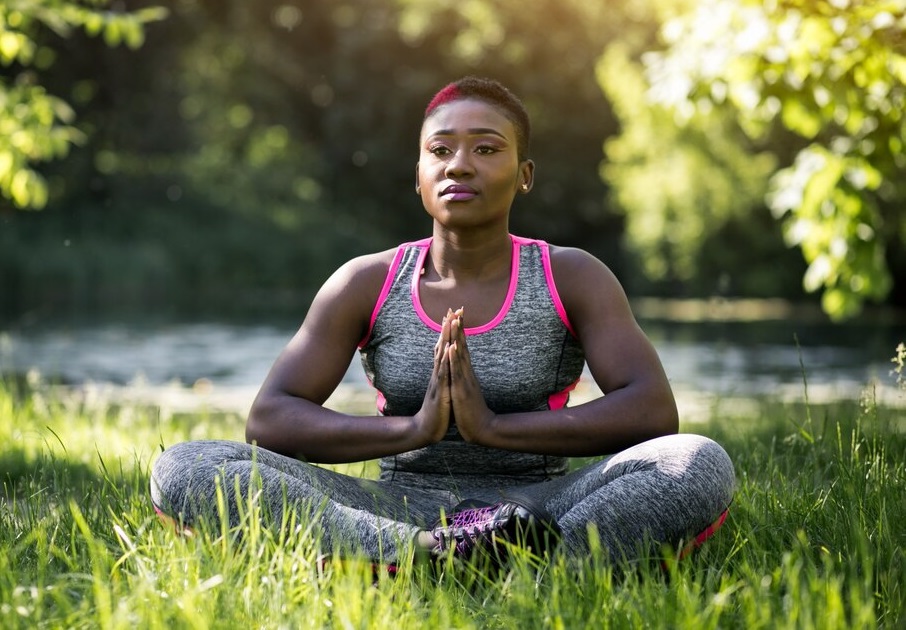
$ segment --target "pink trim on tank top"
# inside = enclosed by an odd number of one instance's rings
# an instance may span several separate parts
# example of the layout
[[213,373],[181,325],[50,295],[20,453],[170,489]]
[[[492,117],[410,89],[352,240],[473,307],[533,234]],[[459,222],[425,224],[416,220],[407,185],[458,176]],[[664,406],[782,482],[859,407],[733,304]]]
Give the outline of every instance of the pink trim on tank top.
[[393,282],[401,262],[406,248],[412,243],[404,243],[398,247],[387,273],[380,293],[377,299],[369,320],[368,329],[358,345],[359,349],[363,348],[367,343],[372,333],[373,327],[379,311],[383,305],[392,287]]
[[[466,335],[473,335],[486,332],[494,328],[504,319],[510,308],[516,292],[519,269],[519,250],[516,238],[510,235],[512,242],[511,271],[507,293],[500,309],[493,319],[481,326],[475,327],[467,327],[464,331]],[[414,308],[421,321],[433,331],[440,332],[443,327],[431,319],[422,307],[419,292],[419,281],[429,250],[431,239],[426,239],[427,243],[420,252],[413,275],[411,283],[411,295]],[[420,241],[417,245],[421,246],[426,241]]]
[[560,409],[566,406],[570,396],[570,394],[576,387],[581,379],[576,379],[574,382],[562,390],[551,394],[548,398],[548,403],[549,409],[554,410]]
[[[513,243],[510,280],[507,294],[500,310],[491,321],[481,326],[466,328],[464,333],[471,335],[487,332],[502,321],[508,312],[516,292],[519,270],[519,245],[538,245],[541,251],[546,283],[556,311],[562,322],[573,336],[577,336],[557,290],[553,275],[548,242],[516,236],[511,234],[510,238]],[[406,249],[413,246],[420,249],[411,281],[411,293],[414,309],[423,323],[436,332],[440,332],[441,326],[430,318],[422,307],[419,294],[418,283],[429,251],[432,238],[428,237],[423,239],[402,244],[398,247],[371,315],[368,330],[358,345],[360,349],[365,346],[369,339],[379,311],[387,298]]]
[[576,333],[569,319],[561,299],[554,280],[550,256],[549,245],[547,242],[535,239],[530,239],[522,237],[512,236],[514,243],[523,244],[535,244],[540,247],[542,255],[542,259],[547,287],[557,313],[563,323],[572,335],[577,338]]
[[376,406],[380,414],[384,415],[384,411],[387,402],[383,392],[375,388],[374,388],[377,393],[376,402]]

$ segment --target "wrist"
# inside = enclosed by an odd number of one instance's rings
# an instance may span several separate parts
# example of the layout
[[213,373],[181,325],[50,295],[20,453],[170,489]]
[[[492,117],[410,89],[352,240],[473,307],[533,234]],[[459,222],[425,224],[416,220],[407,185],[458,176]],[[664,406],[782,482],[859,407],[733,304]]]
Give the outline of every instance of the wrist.
[[422,448],[440,441],[444,436],[446,432],[446,425],[434,414],[421,409],[416,415],[412,417],[412,433],[416,438],[416,443],[413,448]]
[[466,422],[458,422],[457,426],[461,435],[466,442],[476,444],[490,446],[493,442],[494,429],[497,417],[495,413],[486,407],[483,412],[472,417],[472,421]]

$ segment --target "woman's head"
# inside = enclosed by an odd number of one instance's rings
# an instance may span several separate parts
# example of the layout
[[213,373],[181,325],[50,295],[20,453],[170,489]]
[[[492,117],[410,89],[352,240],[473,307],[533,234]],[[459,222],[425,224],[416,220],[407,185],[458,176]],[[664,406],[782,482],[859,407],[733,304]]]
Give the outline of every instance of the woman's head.
[[509,91],[497,82],[469,77],[450,84],[437,93],[426,110],[420,135],[419,161],[416,166],[416,190],[429,214],[445,226],[473,226],[495,222],[505,226],[515,195],[529,193],[533,184],[534,162],[524,157],[527,151],[529,130],[528,118],[522,105]]
[[516,132],[517,148],[519,160],[526,160],[528,156],[531,130],[529,117],[523,104],[513,93],[500,83],[491,79],[469,76],[449,84],[436,93],[426,108],[424,119],[428,119],[440,108],[450,103],[462,100],[476,100],[484,102],[492,106],[513,123]]

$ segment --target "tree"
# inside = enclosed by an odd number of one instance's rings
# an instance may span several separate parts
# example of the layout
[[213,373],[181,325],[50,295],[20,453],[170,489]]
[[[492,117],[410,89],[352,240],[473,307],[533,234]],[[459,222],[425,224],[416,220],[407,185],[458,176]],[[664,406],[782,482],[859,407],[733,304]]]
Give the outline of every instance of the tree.
[[702,112],[716,109],[735,118],[740,129],[754,142],[766,142],[780,130],[798,138],[792,158],[771,177],[767,201],[775,217],[782,221],[787,244],[800,249],[808,265],[802,283],[809,292],[822,292],[822,307],[834,320],[856,315],[866,300],[880,300],[890,292],[893,281],[887,258],[889,247],[906,243],[906,224],[902,210],[906,197],[906,152],[906,0],[705,0],[683,15],[666,22],[661,32],[666,49],[644,56],[651,104],[670,108],[679,124],[693,123]]
[[19,208],[41,209],[47,202],[48,195],[46,181],[35,168],[36,164],[65,156],[71,146],[84,140],[83,134],[74,125],[74,111],[64,100],[48,93],[41,84],[40,73],[53,65],[55,54],[53,47],[41,42],[43,31],[47,30],[60,37],[69,37],[74,29],[81,29],[90,36],[102,36],[108,46],[125,45],[134,49],[143,45],[145,24],[165,18],[166,10],[156,7],[148,7],[129,13],[116,13],[102,10],[110,0],[92,0],[84,3],[73,0],[9,0],[0,7],[0,62],[5,70],[0,75],[0,194]]
[[602,178],[611,184],[614,203],[625,214],[627,242],[647,278],[670,293],[684,295],[717,292],[761,296],[778,291],[776,273],[771,281],[756,277],[766,271],[741,261],[708,268],[703,256],[708,243],[719,241],[719,235],[736,222],[747,225],[747,246],[738,248],[726,243],[724,249],[738,256],[749,255],[756,250],[772,253],[774,236],[759,229],[754,216],[764,210],[762,199],[776,159],[765,152],[755,154],[729,116],[714,109],[696,112],[679,125],[671,108],[652,103],[642,107],[648,90],[642,68],[632,61],[631,49],[621,42],[610,46],[597,66],[598,80],[622,124],[621,133],[604,142],[607,159],[601,169]]

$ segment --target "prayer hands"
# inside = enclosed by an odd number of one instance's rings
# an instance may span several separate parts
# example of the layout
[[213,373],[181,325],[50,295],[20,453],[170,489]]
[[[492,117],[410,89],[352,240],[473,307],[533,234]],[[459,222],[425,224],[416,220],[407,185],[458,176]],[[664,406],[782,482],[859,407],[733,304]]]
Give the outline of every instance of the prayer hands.
[[452,418],[451,394],[449,385],[450,379],[449,359],[451,344],[449,320],[452,313],[448,308],[448,314],[444,317],[441,334],[434,347],[433,367],[431,376],[422,406],[415,418],[423,431],[427,434],[428,444],[432,444],[441,440],[447,432]]
[[439,440],[446,432],[451,421],[455,421],[461,435],[467,441],[480,443],[482,432],[489,429],[495,415],[487,406],[473,369],[467,345],[463,322],[463,307],[455,311],[449,310],[443,321],[441,333],[434,348],[434,366],[422,410],[423,420],[432,425],[431,435]]

